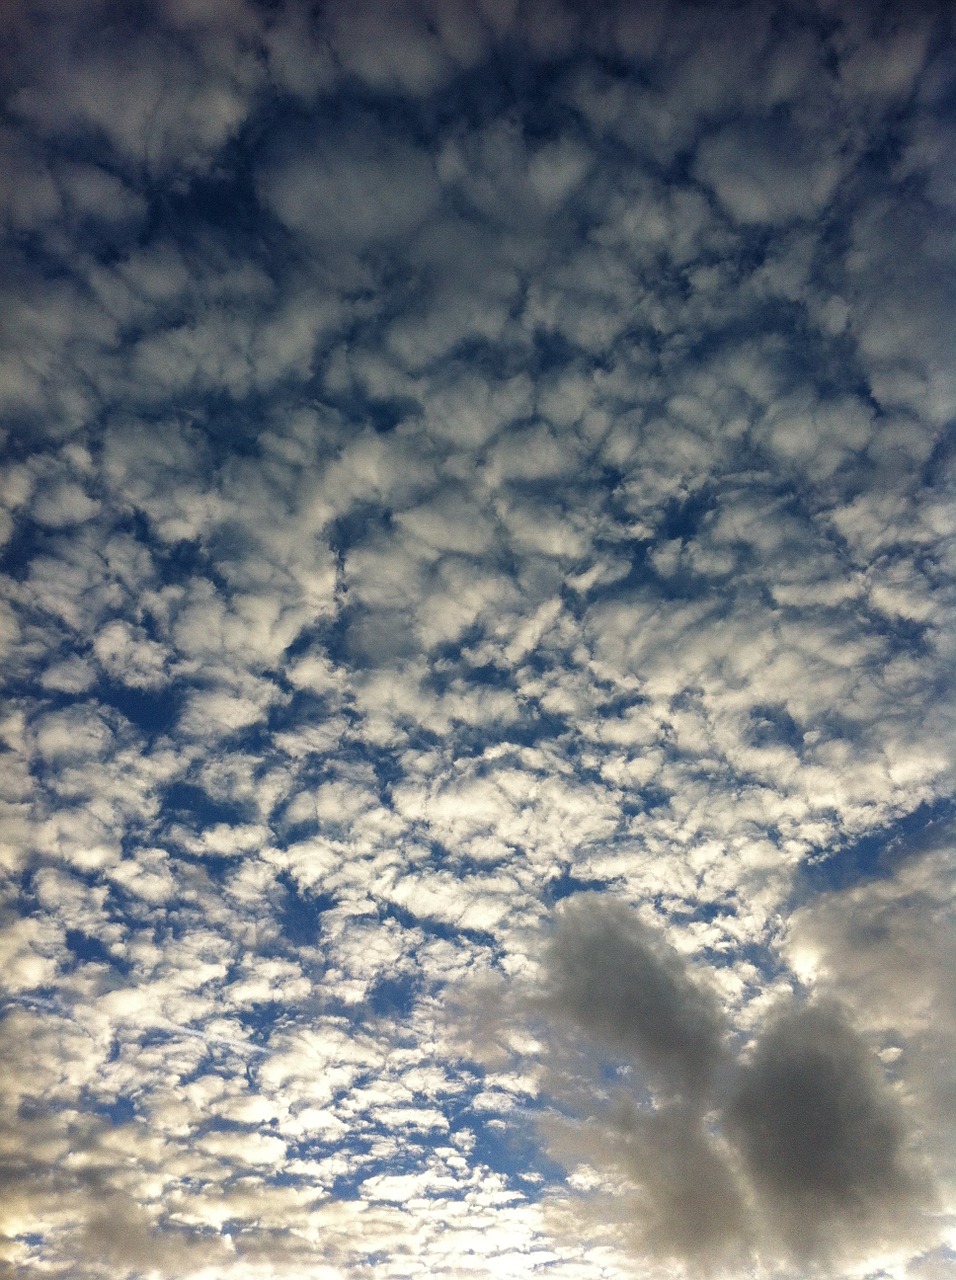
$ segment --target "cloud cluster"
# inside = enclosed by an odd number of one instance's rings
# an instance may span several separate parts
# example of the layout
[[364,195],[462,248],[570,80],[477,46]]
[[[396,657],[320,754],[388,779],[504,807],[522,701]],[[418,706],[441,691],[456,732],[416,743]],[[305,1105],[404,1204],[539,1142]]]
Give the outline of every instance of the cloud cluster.
[[692,983],[676,952],[664,948],[656,935],[623,907],[586,899],[572,900],[566,906],[546,965],[551,987],[547,1004],[617,1053],[640,1060],[652,1073],[656,1087],[697,1102],[705,1099],[724,1054],[722,1021],[712,994]]
[[832,996],[789,997],[776,1001],[743,1051],[733,1054],[716,990],[621,903],[592,893],[565,901],[545,957],[543,1011],[571,1023],[605,1062],[627,1063],[626,1082],[611,1088],[594,1075],[589,1098],[559,1052],[546,1083],[571,1117],[551,1124],[553,1153],[577,1173],[578,1186],[612,1196],[597,1203],[598,1217],[621,1231],[648,1263],[675,1260],[692,1266],[743,1265],[747,1257],[768,1265],[872,1266],[932,1235],[931,1219],[939,1207],[914,1129],[923,1113],[886,1075],[877,1055]]

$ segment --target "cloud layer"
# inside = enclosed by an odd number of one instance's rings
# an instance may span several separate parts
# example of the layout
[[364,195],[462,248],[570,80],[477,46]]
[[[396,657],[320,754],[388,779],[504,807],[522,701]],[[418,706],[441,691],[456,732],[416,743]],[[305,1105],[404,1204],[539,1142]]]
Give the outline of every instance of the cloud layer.
[[[129,1280],[151,1267],[164,1280],[495,1275],[613,1280],[641,1268],[728,1264],[799,1277],[801,1250],[863,1275],[928,1276],[952,1263],[952,937],[954,252],[953,17],[947,4],[742,3],[400,0],[399,4],[23,0],[3,12],[0,226],[8,265],[0,375],[0,647],[4,668],[0,872],[2,1238],[0,1264],[10,1276]],[[476,1047],[451,1011],[462,993],[494,987],[511,1014]],[[556,906],[582,890],[549,946],[540,940]],[[816,1120],[795,1101],[802,1091],[830,1099]]]

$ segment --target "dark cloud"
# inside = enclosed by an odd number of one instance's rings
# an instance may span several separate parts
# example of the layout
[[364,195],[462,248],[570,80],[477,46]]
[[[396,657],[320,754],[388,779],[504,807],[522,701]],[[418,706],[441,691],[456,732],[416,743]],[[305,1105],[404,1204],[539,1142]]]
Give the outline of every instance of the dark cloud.
[[602,1118],[591,1117],[585,1130],[556,1127],[546,1131],[552,1156],[573,1166],[583,1160],[617,1179],[618,1193],[613,1209],[607,1200],[586,1202],[578,1208],[615,1221],[629,1250],[647,1259],[683,1260],[703,1268],[744,1258],[749,1230],[744,1186],[733,1165],[731,1153],[694,1110],[674,1104],[648,1113],[623,1101]]
[[[808,1260],[847,1256],[908,1237],[929,1197],[928,1183],[916,1172],[907,1118],[874,1053],[835,1002],[790,1003],[779,1009],[758,1035],[750,1057],[734,1063],[723,1044],[717,1003],[674,950],[621,904],[586,894],[565,904],[546,959],[549,1007],[609,1051],[633,1057],[649,1074],[660,1095],[686,1099],[638,1108],[625,1095],[602,1105],[603,1088],[588,1096],[564,1088],[559,1065],[550,1073],[549,1087],[583,1117],[579,1125],[561,1126],[550,1137],[551,1153],[572,1167],[583,1160],[625,1183],[630,1222],[625,1233],[642,1256],[714,1262],[751,1251]],[[722,1062],[718,1097],[705,1109],[705,1088]]]
[[636,1198],[633,1210],[638,1241],[654,1255],[707,1260],[739,1252],[747,1233],[745,1199],[728,1154],[700,1117],[683,1108],[666,1108],[652,1114],[626,1113],[618,1130],[620,1164],[623,1171],[638,1182],[644,1194]]
[[758,1199],[796,1253],[812,1254],[832,1238],[867,1231],[898,1217],[913,1203],[917,1188],[905,1157],[906,1132],[903,1116],[882,1075],[877,1060],[834,1005],[812,1004],[785,1009],[760,1035],[751,1061],[742,1068],[739,1086],[725,1116],[726,1129],[739,1148]]
[[951,1185],[956,1178],[956,1068],[956,993],[952,979],[956,968],[956,897],[952,835],[945,827],[941,836],[931,831],[929,849],[897,848],[901,861],[890,876],[879,876],[815,898],[794,914],[783,949],[790,964],[820,991],[836,997],[852,1010],[854,1019],[876,1036],[905,1082],[921,1134],[921,1144],[933,1154],[934,1169]]
[[549,1008],[570,1019],[612,1051],[631,1057],[648,1071],[656,1088],[697,1098],[704,1095],[723,1056],[723,1022],[713,995],[693,979],[679,956],[623,906],[588,894],[569,901],[563,908],[547,960],[550,983]]

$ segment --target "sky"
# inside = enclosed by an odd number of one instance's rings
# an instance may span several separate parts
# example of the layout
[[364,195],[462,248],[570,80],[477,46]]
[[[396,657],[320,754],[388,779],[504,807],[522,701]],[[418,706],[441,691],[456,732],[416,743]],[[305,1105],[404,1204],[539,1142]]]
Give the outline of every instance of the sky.
[[0,1279],[39,1280],[946,1280],[956,1263],[956,679],[956,15],[946,0],[646,0],[7,0],[0,16],[3,284],[0,641],[5,686],[0,722]]

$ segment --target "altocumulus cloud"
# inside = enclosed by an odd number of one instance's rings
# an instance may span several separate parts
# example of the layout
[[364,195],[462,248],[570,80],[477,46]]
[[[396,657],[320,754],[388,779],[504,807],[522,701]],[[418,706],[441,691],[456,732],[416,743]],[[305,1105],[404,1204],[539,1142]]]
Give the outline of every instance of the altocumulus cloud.
[[0,888],[2,1244],[4,1274],[89,1280],[507,1276],[600,1280],[647,1272],[934,1279],[951,1269],[954,1215],[953,699],[956,115],[951,5],[801,0],[710,6],[683,0],[398,0],[394,2],[18,0],[2,9],[1,224],[6,262],[0,409],[0,639],[4,669]]

